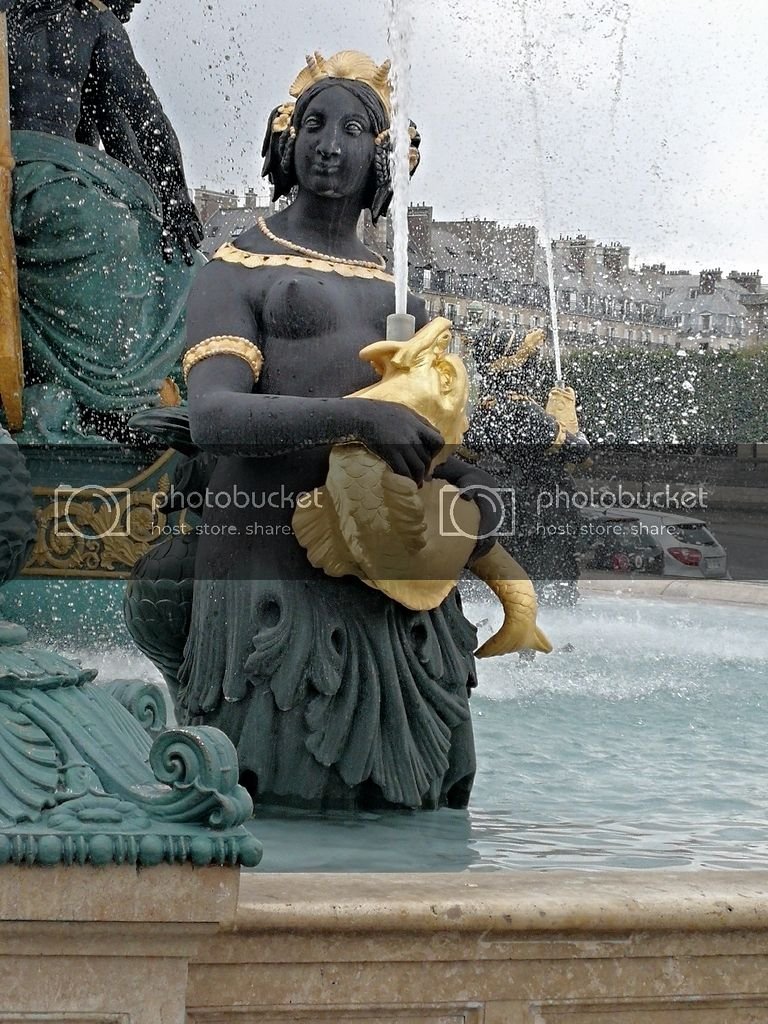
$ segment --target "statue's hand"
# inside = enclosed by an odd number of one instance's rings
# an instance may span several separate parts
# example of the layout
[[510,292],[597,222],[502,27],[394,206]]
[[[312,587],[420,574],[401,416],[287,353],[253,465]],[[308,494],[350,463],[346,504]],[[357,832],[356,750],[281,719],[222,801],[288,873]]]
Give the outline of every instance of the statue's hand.
[[196,209],[186,193],[180,192],[167,199],[163,205],[163,220],[164,224],[162,238],[163,256],[167,262],[172,262],[176,248],[180,251],[185,262],[190,265],[194,263],[196,249],[198,249],[203,239],[203,229]]
[[372,452],[384,460],[395,473],[408,477],[421,485],[429,468],[438,452],[444,447],[444,439],[428,422],[404,406],[392,402],[362,399],[349,399],[349,406],[355,403],[355,417],[354,436]]
[[545,411],[556,418],[565,430],[574,435],[579,432],[579,427],[576,409],[576,394],[573,388],[562,385],[555,385],[549,393]]
[[433,477],[447,481],[458,489],[462,499],[475,502],[480,513],[480,520],[478,528],[478,540],[470,558],[470,563],[486,554],[496,541],[496,533],[508,519],[508,514],[504,499],[505,492],[510,495],[511,488],[500,489],[494,477],[480,468],[469,465],[458,458],[453,457],[434,469]]

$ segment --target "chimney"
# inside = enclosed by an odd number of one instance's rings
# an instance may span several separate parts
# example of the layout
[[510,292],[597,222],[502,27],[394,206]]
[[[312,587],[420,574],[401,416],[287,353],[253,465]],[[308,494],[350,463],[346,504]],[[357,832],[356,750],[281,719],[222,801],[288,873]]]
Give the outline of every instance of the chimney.
[[410,244],[424,261],[430,261],[432,252],[432,235],[433,207],[425,204],[410,205],[408,212],[408,224],[410,240]]
[[721,280],[722,274],[721,268],[702,270],[700,273],[700,281],[699,290],[701,295],[709,295],[714,294],[716,283]]
[[587,267],[587,249],[591,244],[585,235],[579,235],[575,238],[570,240],[570,250],[566,262],[568,266],[580,274],[584,274]]
[[760,292],[762,283],[761,276],[759,271],[747,273],[739,272],[734,270],[728,275],[728,279],[733,281],[745,290],[753,294],[757,294]]
[[244,199],[244,208],[251,211],[256,210],[260,208],[259,196],[253,187],[247,187]]
[[622,273],[628,269],[629,253],[629,248],[622,246],[620,243],[616,242],[603,247],[603,263],[606,271],[615,277],[620,277]]

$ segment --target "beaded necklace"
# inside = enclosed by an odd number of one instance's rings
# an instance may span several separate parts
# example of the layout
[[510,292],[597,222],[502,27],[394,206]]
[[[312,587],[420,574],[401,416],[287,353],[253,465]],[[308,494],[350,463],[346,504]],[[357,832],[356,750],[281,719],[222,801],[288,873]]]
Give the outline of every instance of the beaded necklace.
[[306,257],[318,259],[332,263],[363,267],[374,270],[381,270],[387,265],[383,259],[376,261],[368,261],[357,259],[339,257],[327,254],[301,246],[275,235],[267,226],[264,217],[259,217],[256,224],[260,230],[268,239],[281,246]]

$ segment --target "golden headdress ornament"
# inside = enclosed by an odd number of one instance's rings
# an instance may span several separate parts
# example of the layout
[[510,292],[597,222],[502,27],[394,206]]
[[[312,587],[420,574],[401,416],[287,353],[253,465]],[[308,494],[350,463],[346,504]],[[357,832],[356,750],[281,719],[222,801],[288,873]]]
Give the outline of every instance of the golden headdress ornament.
[[364,83],[372,89],[380,99],[389,118],[391,118],[391,85],[389,80],[390,60],[378,65],[368,56],[359,51],[344,50],[327,59],[318,51],[306,57],[307,67],[298,74],[289,91],[296,100],[311,86],[327,78],[347,79]]

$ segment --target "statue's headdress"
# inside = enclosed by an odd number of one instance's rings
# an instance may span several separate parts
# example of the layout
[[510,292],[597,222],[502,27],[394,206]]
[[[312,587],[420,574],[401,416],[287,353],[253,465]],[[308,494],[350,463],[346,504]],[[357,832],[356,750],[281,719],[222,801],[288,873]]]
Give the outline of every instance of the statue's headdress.
[[[306,57],[306,66],[297,76],[288,91],[295,101],[281,104],[272,112],[262,150],[265,161],[262,174],[268,176],[273,186],[273,200],[289,192],[296,182],[293,167],[293,145],[296,135],[294,120],[297,109],[301,112],[302,98],[308,97],[311,91],[326,80],[355,83],[370,90],[376,100],[365,104],[369,108],[373,105],[381,108],[373,117],[376,151],[375,167],[376,181],[375,194],[371,201],[371,211],[374,222],[387,210],[392,194],[389,156],[391,148],[390,127],[392,112],[392,89],[389,77],[390,60],[379,65],[360,51],[344,50],[327,59],[318,51]],[[420,135],[412,121],[409,130],[411,138],[409,155],[410,173],[414,173],[419,161]],[[358,95],[367,91],[363,89],[358,91]]]
[[326,60],[318,50],[306,57],[307,66],[297,76],[289,90],[290,95],[297,99],[311,86],[327,78],[342,79],[362,82],[374,91],[379,98],[387,115],[391,120],[391,85],[389,80],[390,60],[378,65],[368,56],[358,51],[346,50],[338,53]]

